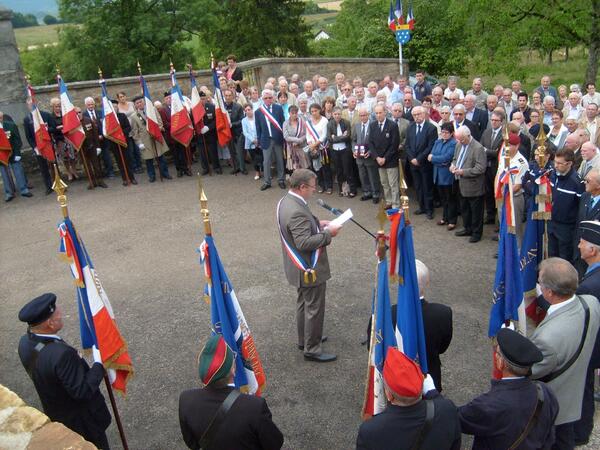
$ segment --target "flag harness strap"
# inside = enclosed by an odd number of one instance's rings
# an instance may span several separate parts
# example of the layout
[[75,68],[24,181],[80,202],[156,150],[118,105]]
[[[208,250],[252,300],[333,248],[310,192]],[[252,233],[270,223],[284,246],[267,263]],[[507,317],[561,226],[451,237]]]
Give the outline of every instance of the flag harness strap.
[[534,382],[536,387],[537,395],[537,400],[535,408],[525,428],[521,434],[518,438],[509,448],[509,450],[513,450],[517,448],[528,435],[533,427],[536,423],[544,403],[544,395],[543,390],[540,383]]
[[584,327],[581,340],[576,352],[566,364],[559,370],[555,372],[549,374],[543,377],[538,380],[547,383],[553,380],[561,375],[569,369],[575,362],[578,358],[583,348],[587,336],[587,332],[589,327],[590,313],[589,308],[585,301],[584,302],[579,296],[578,298],[585,312]]
[[216,434],[230,409],[240,394],[239,390],[233,389],[228,395],[218,409],[201,438],[199,443],[200,449],[209,449]]
[[429,432],[431,428],[435,414],[435,406],[433,400],[429,399],[425,399],[426,410],[426,414],[424,422],[419,431],[419,433],[414,443],[411,448],[411,450],[418,450],[421,448],[423,441]]

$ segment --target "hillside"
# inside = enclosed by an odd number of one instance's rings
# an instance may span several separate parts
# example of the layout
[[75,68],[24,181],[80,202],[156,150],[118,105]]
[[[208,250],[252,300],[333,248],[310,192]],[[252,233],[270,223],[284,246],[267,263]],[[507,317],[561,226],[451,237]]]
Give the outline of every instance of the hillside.
[[56,15],[58,14],[58,8],[56,0],[0,0],[0,5],[19,13],[28,14],[33,14],[39,18],[47,14]]

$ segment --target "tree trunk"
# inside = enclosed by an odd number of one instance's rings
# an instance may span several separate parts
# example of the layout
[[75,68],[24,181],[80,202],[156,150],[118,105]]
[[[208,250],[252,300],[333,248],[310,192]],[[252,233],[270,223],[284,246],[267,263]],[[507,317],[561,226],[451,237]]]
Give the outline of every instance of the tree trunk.
[[591,29],[590,33],[588,63],[585,76],[585,81],[584,86],[588,83],[595,83],[598,70],[598,65],[600,61],[600,0],[592,0]]
[[569,59],[569,48],[567,45],[565,48],[565,59],[563,60],[568,61]]
[[553,62],[553,51],[551,48],[548,53],[548,63],[550,66]]

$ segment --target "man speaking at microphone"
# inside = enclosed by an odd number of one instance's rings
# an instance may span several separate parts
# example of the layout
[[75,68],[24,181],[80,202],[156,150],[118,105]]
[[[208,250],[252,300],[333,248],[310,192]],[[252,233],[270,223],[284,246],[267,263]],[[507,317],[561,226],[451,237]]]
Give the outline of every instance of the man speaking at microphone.
[[298,348],[304,351],[305,360],[320,362],[328,362],[336,360],[336,355],[324,353],[321,344],[327,339],[323,334],[323,327],[325,307],[326,281],[331,277],[326,248],[342,226],[323,220],[319,221],[311,212],[307,203],[316,189],[317,175],[308,169],[296,169],[290,177],[290,190],[277,204],[277,219],[283,251],[284,270],[289,283],[297,288],[298,294],[296,312],[298,339]]

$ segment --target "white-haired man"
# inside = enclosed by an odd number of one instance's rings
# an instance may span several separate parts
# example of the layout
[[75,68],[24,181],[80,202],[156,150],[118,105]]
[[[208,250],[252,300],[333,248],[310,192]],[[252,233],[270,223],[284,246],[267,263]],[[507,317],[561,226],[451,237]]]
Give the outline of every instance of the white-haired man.
[[282,127],[284,120],[284,116],[282,107],[276,103],[273,103],[274,97],[273,90],[265,89],[262,93],[263,104],[255,111],[255,123],[259,145],[263,152],[264,166],[264,184],[259,188],[263,191],[271,187],[271,163],[274,158],[276,161],[278,184],[281,189],[286,189],[283,154],[283,144],[284,144]]
[[478,77],[473,79],[472,85],[472,89],[468,90],[466,94],[472,94],[476,96],[476,106],[480,108],[484,108],[486,100],[488,93],[482,89],[482,79]]
[[469,242],[474,243],[481,240],[483,228],[483,217],[484,211],[483,204],[486,163],[486,157],[484,148],[477,141],[472,138],[470,129],[463,124],[456,130],[455,135],[457,142],[453,160],[450,167],[450,171],[457,178],[459,182],[461,213],[463,220],[463,229],[456,232],[456,236],[470,236]]
[[88,117],[95,122],[97,126],[101,149],[101,158],[104,164],[105,176],[109,178],[114,178],[113,161],[109,150],[104,140],[102,121],[102,115],[101,111],[96,109],[96,104],[94,99],[88,96],[83,100],[86,108],[82,115]]
[[315,103],[319,103],[319,100],[313,91],[314,87],[312,81],[308,80],[304,82],[304,90],[298,97],[299,101],[301,99],[306,99],[307,101],[307,106],[309,109],[311,105]]

